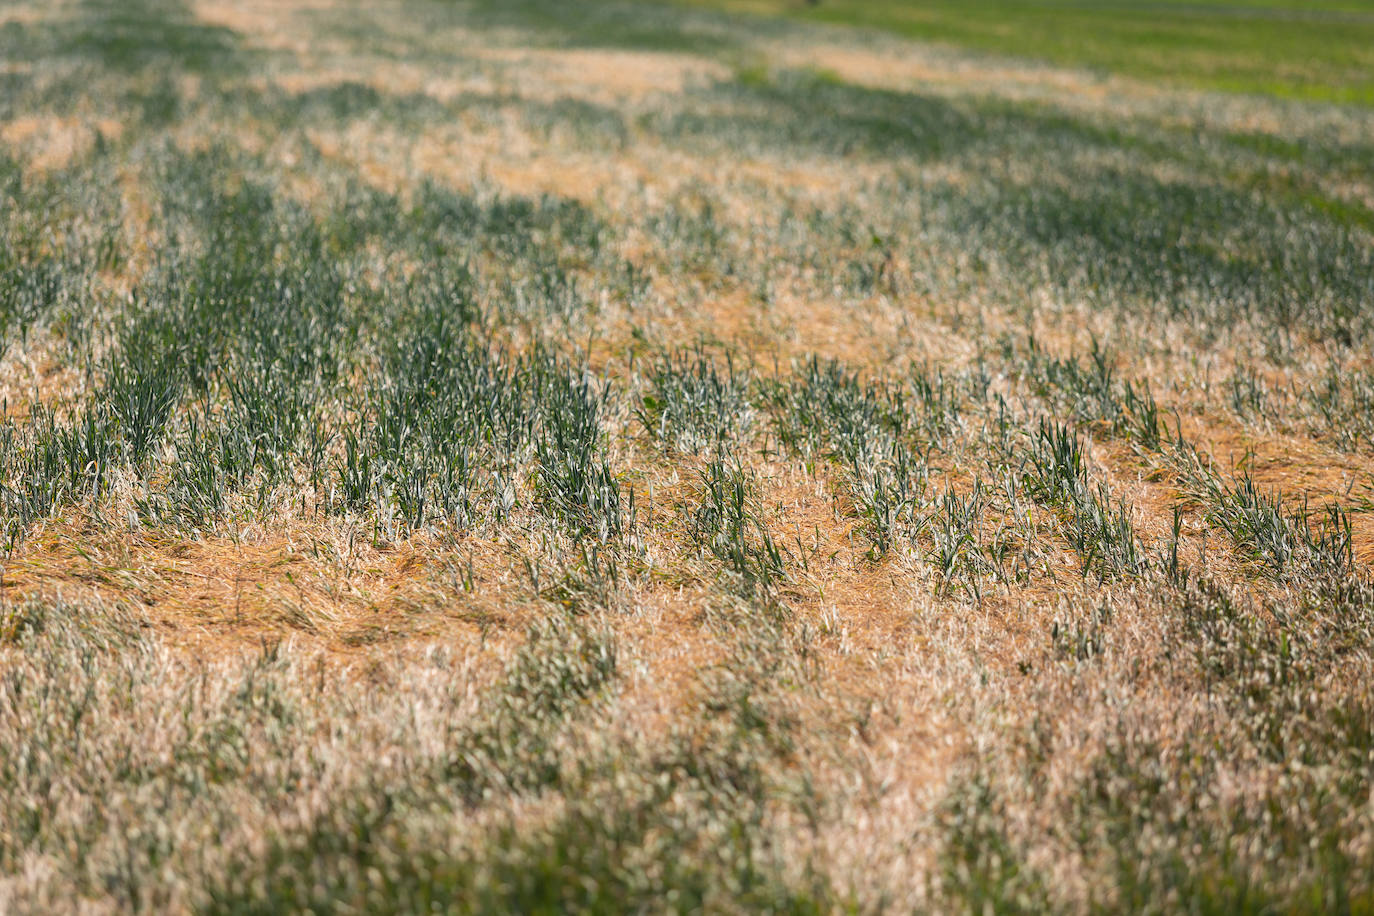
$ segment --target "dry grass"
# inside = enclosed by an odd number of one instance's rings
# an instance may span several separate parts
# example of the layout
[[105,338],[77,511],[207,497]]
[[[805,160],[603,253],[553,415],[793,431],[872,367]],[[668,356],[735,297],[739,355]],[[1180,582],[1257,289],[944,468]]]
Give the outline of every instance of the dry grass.
[[[1370,175],[1342,158],[1374,142],[1361,111],[1207,94],[820,30],[665,9],[593,12],[583,32],[549,5],[315,2],[150,4],[126,11],[137,50],[61,31],[116,14],[93,2],[60,21],[24,4],[0,11],[0,27],[57,30],[35,80],[0,108],[7,180],[0,462],[8,541],[0,587],[0,868],[0,910],[215,911],[482,909],[829,910],[1358,909],[1370,901],[1370,567],[1374,562],[1374,428],[1362,423],[1369,317]],[[651,43],[631,15],[661,18]]]

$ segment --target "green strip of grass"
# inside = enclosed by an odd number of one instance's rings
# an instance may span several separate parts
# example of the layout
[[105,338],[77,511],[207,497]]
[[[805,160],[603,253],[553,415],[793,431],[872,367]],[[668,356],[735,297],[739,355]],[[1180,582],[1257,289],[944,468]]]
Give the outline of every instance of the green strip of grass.
[[1323,101],[1374,105],[1374,4],[1367,0],[1336,2],[1280,2],[1276,0],[1119,0],[1101,3],[1061,0],[823,0],[811,6],[798,0],[689,0],[695,4],[765,15],[785,15],[817,21],[882,29],[913,38],[1194,87]]

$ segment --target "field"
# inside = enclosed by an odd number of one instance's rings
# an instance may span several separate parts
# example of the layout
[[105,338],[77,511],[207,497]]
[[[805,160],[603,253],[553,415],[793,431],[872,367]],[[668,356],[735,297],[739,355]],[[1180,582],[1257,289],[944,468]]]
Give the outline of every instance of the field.
[[1374,1],[1357,0],[1104,0],[815,0],[693,0],[700,5],[766,15],[789,14],[801,18],[889,30],[913,38],[1181,85],[1332,102],[1374,104]]
[[33,0],[0,7],[0,912],[1374,912],[1374,128],[1369,4],[949,4],[843,3],[406,0]]

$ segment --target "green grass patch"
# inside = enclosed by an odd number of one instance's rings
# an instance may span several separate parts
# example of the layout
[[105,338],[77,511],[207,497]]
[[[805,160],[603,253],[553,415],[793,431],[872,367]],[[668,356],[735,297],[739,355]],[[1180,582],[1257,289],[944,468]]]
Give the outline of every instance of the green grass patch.
[[913,4],[904,0],[824,0],[811,6],[792,0],[692,0],[698,4],[737,11],[880,29],[917,39],[1152,80],[1218,90],[1345,103],[1374,104],[1374,4],[1364,1],[1308,3],[1155,0],[1090,3],[1067,0],[935,0]]

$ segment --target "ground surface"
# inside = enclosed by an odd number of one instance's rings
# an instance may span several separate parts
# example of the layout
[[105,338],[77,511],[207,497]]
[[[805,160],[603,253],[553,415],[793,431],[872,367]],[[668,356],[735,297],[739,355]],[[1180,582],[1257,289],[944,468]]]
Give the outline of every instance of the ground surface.
[[[1112,76],[795,21],[675,5],[320,0],[68,2],[0,6],[0,398],[0,512],[0,908],[8,912],[552,910],[793,911],[1369,911],[1374,905],[1374,364],[1374,120],[1359,106],[1184,88],[1131,66]],[[1355,82],[1314,69],[1296,82],[1338,98]]]

